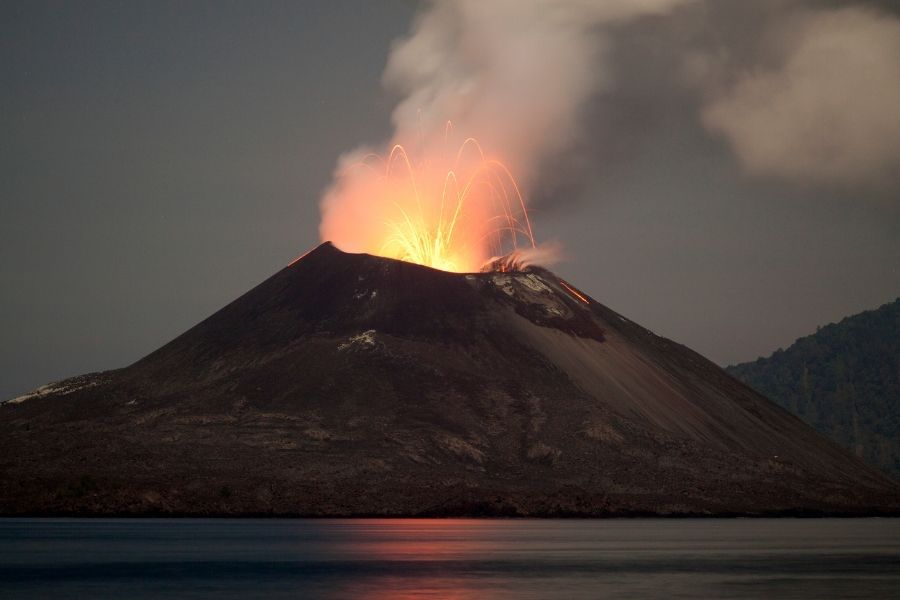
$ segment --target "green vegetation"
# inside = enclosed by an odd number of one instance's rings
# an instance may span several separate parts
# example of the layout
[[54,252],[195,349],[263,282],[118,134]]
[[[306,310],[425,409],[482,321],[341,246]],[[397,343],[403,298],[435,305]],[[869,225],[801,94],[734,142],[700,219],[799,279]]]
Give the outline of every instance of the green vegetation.
[[865,460],[896,476],[900,476],[900,314],[900,298],[877,309],[846,318],[838,323],[819,328],[815,334],[799,339],[785,351],[780,349],[769,357],[727,368],[728,372],[800,417]]

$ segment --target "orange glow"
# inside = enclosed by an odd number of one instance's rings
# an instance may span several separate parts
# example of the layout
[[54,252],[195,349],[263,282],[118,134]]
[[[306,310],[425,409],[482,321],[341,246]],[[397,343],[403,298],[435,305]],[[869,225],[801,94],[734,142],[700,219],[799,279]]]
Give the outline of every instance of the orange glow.
[[386,157],[370,153],[339,168],[335,184],[323,201],[322,239],[331,241],[345,251],[362,252],[406,261],[452,272],[476,272],[496,258],[511,255],[511,264],[522,264],[540,255],[522,192],[513,175],[503,162],[488,155],[476,139],[470,137],[455,146],[449,141],[453,130],[448,122],[443,143],[414,149],[396,143]]
[[497,556],[498,552],[515,554],[516,549],[504,546],[504,541],[516,530],[517,524],[512,520],[472,519],[415,519],[360,519],[353,522],[353,539],[335,548],[341,555],[362,556],[375,559],[386,566],[384,571],[361,576],[344,578],[336,583],[333,596],[341,598],[365,598],[369,600],[409,600],[427,598],[437,598],[451,600],[477,600],[485,597],[485,590],[480,581],[461,576],[456,564],[465,563],[474,564]]
[[575,297],[580,300],[586,304],[590,303],[589,299],[582,294],[564,281],[560,279],[559,283]]

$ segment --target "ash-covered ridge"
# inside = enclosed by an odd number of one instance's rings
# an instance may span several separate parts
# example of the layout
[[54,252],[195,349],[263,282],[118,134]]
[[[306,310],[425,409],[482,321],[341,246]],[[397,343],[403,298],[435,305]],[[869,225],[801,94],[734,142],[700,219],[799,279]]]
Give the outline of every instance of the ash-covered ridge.
[[455,274],[371,255],[343,253],[326,242],[179,337],[129,367],[55,383],[0,406],[0,513],[11,514],[380,515],[566,515],[603,516],[627,514],[888,514],[900,510],[899,484],[864,464],[691,350],[658,336],[596,302],[572,284],[537,266],[513,272]]

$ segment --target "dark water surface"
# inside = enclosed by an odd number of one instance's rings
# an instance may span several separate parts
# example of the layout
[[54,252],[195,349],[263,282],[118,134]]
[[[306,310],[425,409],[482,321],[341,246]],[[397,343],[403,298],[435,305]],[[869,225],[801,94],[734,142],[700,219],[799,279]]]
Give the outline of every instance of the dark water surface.
[[0,519],[0,597],[21,598],[247,598],[600,598],[693,597],[714,598],[900,598],[900,519],[654,520],[389,520],[17,519]]

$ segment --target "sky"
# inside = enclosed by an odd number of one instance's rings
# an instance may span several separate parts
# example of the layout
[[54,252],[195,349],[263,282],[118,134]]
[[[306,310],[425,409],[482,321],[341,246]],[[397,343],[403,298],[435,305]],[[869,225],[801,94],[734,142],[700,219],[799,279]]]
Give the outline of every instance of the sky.
[[[319,242],[319,204],[343,153],[391,139],[399,126],[395,108],[413,95],[383,73],[402,40],[431,31],[421,24],[433,7],[409,0],[276,2],[28,2],[0,2],[0,399],[70,376],[126,366],[199,322]],[[608,0],[610,11],[592,14],[584,0],[567,0],[566,32],[579,36],[575,61],[545,61],[548,69],[574,75],[562,81],[567,133],[556,138],[536,130],[527,159],[528,197],[537,238],[560,242],[566,256],[553,270],[614,310],[725,365],[764,356],[823,325],[893,300],[900,294],[900,34],[900,12],[890,2],[646,0],[646,13],[617,8],[624,0]],[[547,106],[528,76],[512,87],[497,118]],[[521,23],[502,14],[509,1],[486,4],[500,12],[465,22],[467,0],[452,0],[460,13],[440,16],[451,29],[486,22]],[[517,45],[517,29],[511,28],[497,48]],[[440,52],[454,53],[453,39],[440,38]]]

